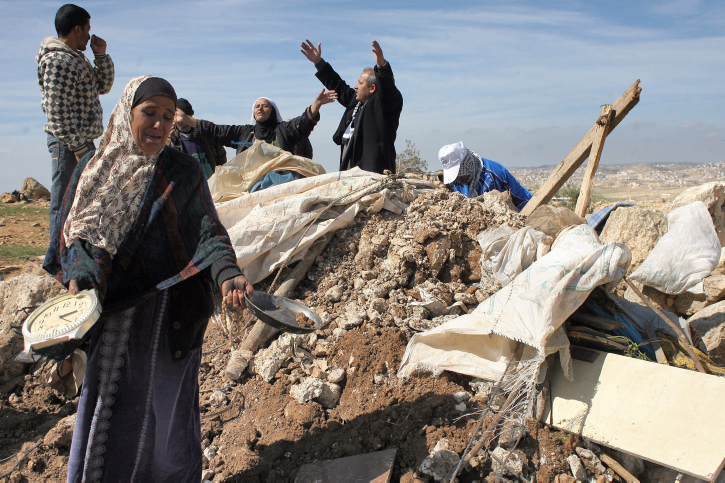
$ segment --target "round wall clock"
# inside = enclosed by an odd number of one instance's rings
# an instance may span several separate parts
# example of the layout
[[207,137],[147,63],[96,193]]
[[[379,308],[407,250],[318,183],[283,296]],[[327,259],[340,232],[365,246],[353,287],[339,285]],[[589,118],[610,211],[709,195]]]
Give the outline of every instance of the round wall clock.
[[101,313],[101,308],[96,289],[82,291],[75,295],[65,294],[48,301],[36,309],[25,321],[22,328],[25,346],[25,352],[29,354],[30,349],[37,353],[51,355],[57,352],[51,347],[73,341],[80,341],[83,337],[99,318]]

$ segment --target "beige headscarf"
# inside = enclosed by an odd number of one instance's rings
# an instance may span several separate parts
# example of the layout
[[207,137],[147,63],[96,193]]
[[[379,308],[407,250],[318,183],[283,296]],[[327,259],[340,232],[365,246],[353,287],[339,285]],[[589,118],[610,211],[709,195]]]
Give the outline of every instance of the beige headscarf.
[[131,129],[131,108],[136,91],[140,84],[152,76],[140,76],[130,80],[112,113],[107,128],[99,146],[81,174],[73,203],[63,228],[67,247],[71,246],[78,240],[84,240],[97,247],[104,249],[113,257],[134,223],[140,209],[147,187],[153,176],[155,164],[161,150],[153,155],[144,154],[135,143]]

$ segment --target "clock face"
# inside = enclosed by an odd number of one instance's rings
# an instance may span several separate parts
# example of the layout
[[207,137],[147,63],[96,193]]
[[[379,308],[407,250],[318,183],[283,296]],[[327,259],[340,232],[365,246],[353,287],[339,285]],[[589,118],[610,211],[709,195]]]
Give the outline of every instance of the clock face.
[[77,295],[68,295],[60,297],[54,300],[36,314],[28,327],[31,333],[40,336],[57,328],[70,327],[85,318],[94,307],[94,301],[86,294],[81,293]]

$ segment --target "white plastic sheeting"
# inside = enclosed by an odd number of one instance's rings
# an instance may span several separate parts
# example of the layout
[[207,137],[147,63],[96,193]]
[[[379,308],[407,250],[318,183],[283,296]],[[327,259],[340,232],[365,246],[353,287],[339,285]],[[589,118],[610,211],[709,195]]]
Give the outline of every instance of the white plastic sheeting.
[[494,381],[499,380],[513,354],[517,341],[525,343],[530,349],[524,351],[524,358],[543,360],[546,356],[559,350],[563,369],[567,377],[571,377],[569,342],[562,326],[565,320],[581,305],[593,289],[603,284],[612,290],[625,274],[631,260],[631,253],[625,245],[617,242],[602,243],[593,229],[587,225],[577,225],[565,229],[558,236],[549,253],[531,265],[508,285],[482,303],[471,313],[449,321],[432,330],[414,335],[408,345],[402,360],[399,374],[405,378],[420,370],[436,373],[446,370]]
[[223,165],[218,167],[208,182],[213,201],[228,201],[247,194],[249,188],[269,172],[283,170],[295,171],[306,177],[316,176],[325,173],[324,168],[310,159],[294,155],[273,145],[257,140],[253,145]]
[[721,245],[710,214],[705,204],[701,200],[676,209],[668,215],[668,231],[658,242],[642,264],[628,277],[667,294],[675,295],[687,292],[704,294],[703,281],[718,264],[721,253]]
[[[391,181],[385,176],[356,169],[326,174],[297,180],[263,190],[217,205],[217,211],[222,224],[226,227],[236,254],[237,262],[245,277],[253,283],[259,282],[270,274],[284,262],[291,263],[302,258],[315,240],[327,233],[342,228],[352,222],[359,211],[378,212],[383,209],[400,214],[414,197],[416,192],[438,188],[434,183],[418,179],[402,179]],[[342,202],[313,221],[331,202],[344,196]]]

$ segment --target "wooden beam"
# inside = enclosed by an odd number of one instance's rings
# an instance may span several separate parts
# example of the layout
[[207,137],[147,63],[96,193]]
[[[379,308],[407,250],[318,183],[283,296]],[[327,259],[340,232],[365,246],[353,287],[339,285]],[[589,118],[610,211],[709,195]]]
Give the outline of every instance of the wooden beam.
[[594,140],[590,152],[589,159],[577,202],[575,212],[579,216],[584,218],[590,202],[594,179],[597,170],[606,136],[607,136],[612,116],[612,105],[606,104],[602,108],[601,114],[597,124]]
[[[571,176],[584,161],[589,156],[598,125],[595,124],[556,168],[520,213],[528,216],[542,204],[546,204]],[[613,120],[608,132],[612,131],[638,102],[641,91],[638,79],[634,84],[617,99],[612,106],[614,111]]]
[[608,330],[612,331],[617,329],[626,327],[626,324],[618,321],[592,315],[582,314],[576,312],[570,316],[570,320],[594,327],[601,330]]

